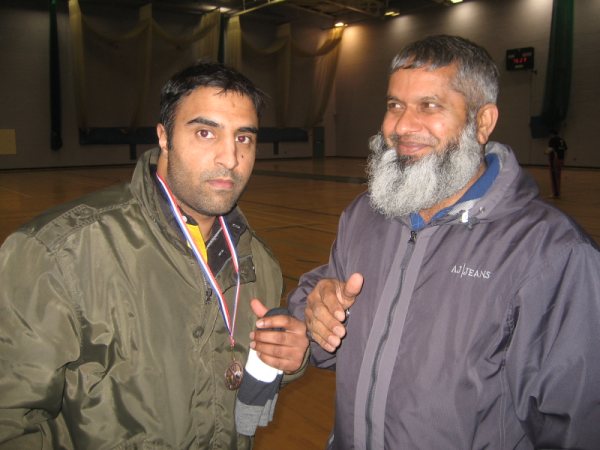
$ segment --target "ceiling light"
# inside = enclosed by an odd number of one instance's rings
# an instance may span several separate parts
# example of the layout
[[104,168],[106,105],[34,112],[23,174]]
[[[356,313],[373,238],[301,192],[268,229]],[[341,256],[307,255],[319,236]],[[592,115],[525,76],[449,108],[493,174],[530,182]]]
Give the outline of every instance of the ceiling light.
[[450,2],[454,4],[459,3],[460,3],[464,0],[450,0]]
[[384,15],[387,17],[395,17],[399,15],[400,13],[398,11],[392,10],[387,10]]
[[343,27],[344,27],[347,25],[343,22],[338,22],[334,24],[334,27],[338,28]]

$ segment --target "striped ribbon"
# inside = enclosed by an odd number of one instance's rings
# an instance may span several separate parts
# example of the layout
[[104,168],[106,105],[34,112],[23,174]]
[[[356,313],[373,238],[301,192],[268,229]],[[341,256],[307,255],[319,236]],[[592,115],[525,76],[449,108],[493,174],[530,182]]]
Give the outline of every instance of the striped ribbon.
[[240,278],[238,257],[234,246],[233,241],[225,220],[224,216],[218,216],[219,222],[232,258],[232,262],[236,275],[236,287],[233,313],[233,317],[231,317],[228,306],[218,283],[209,266],[202,256],[195,243],[186,226],[185,221],[179,207],[176,202],[172,193],[165,180],[157,173],[157,178],[168,200],[169,204],[177,223],[192,251],[206,278],[216,294],[218,298],[219,306],[223,320],[228,331],[231,345],[233,347],[235,343],[234,336],[240,289]]

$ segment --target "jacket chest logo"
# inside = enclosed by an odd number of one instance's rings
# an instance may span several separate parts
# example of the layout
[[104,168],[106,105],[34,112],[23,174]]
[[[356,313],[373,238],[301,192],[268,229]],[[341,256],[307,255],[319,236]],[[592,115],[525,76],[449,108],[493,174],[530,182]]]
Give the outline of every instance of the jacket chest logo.
[[450,270],[451,273],[456,275],[460,278],[467,277],[474,278],[489,279],[493,273],[491,271],[477,268],[473,268],[466,265],[465,263],[461,265],[454,265]]

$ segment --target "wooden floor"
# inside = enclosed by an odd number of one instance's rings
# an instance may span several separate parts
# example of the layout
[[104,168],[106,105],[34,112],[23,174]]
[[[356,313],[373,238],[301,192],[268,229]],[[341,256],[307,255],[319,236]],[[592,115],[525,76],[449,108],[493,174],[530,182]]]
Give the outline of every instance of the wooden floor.
[[[323,160],[279,160],[257,161],[253,177],[240,203],[247,217],[260,236],[272,247],[282,266],[287,290],[292,289],[302,273],[327,261],[330,246],[335,236],[338,218],[343,209],[357,194],[365,189],[364,171],[365,161],[361,159],[329,158]],[[86,193],[130,178],[133,167],[111,167],[78,169],[17,171],[0,171],[0,242],[18,226],[50,206],[78,197]],[[255,450],[319,450],[323,449],[333,422],[334,376],[331,372],[310,368],[306,376],[283,389],[278,404],[274,422],[257,433]],[[575,218],[600,244],[600,170],[566,169],[563,174],[563,194],[561,198],[548,200]],[[543,196],[549,196],[549,180],[546,168],[527,168],[539,184]]]

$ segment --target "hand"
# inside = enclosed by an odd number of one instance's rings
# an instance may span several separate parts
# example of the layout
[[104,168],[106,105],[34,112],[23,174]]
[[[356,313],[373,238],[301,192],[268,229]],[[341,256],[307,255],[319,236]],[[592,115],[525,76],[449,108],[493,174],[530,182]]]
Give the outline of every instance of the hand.
[[[256,324],[257,329],[250,333],[250,347],[255,350],[262,361],[272,367],[282,370],[286,373],[292,373],[300,369],[306,352],[308,348],[308,339],[306,333],[306,325],[301,321],[289,315],[282,315],[263,317],[268,310],[258,299],[253,299],[250,304],[252,309],[259,319]],[[274,328],[282,328],[284,331],[273,331]]]
[[362,288],[363,282],[363,276],[358,273],[353,273],[346,282],[335,279],[324,279],[319,281],[307,298],[307,305],[305,311],[305,317],[307,326],[312,339],[327,351],[334,352],[339,346],[346,333],[346,329],[343,323],[346,321],[346,311],[351,307]]

